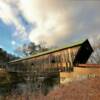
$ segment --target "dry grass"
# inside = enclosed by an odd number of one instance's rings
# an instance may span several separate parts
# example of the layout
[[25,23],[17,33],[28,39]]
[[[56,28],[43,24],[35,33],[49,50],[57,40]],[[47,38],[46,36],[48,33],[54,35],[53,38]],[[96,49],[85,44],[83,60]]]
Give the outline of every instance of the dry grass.
[[44,96],[39,92],[35,94],[31,93],[25,93],[20,95],[16,93],[12,93],[11,95],[7,96],[6,96],[1,99],[0,100],[100,100],[100,77],[94,77],[96,78],[91,78],[83,80],[77,81],[75,81],[66,85],[62,85],[52,91],[46,96]]

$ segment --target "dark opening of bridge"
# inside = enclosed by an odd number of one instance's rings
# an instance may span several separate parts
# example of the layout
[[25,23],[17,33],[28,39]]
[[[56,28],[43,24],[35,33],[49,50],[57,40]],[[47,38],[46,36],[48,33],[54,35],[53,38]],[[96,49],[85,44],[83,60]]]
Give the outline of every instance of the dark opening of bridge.
[[73,63],[74,65],[81,64],[85,64],[93,51],[93,50],[88,40],[86,40],[81,46],[79,50],[80,51],[78,51]]

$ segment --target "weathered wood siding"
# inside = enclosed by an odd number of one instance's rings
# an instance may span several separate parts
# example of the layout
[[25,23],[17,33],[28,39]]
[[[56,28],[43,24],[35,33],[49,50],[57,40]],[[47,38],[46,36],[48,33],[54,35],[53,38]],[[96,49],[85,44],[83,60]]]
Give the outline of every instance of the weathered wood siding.
[[57,71],[59,69],[61,71],[68,71],[66,70],[70,67],[73,67],[73,63],[75,56],[76,55],[78,50],[80,47],[81,46],[77,46],[77,47],[70,48],[55,52],[44,55],[43,56],[35,57],[25,60],[19,61],[20,62],[11,63],[13,72],[14,70],[17,71],[26,71],[30,72],[31,71],[35,72],[36,71],[37,73],[46,72]]

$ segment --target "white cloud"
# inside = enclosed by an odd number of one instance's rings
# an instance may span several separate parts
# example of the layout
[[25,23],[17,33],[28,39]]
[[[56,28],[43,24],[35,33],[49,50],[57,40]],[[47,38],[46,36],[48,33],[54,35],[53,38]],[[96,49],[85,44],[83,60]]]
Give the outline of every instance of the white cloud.
[[[15,0],[14,1],[12,0],[0,0],[0,18],[5,24],[10,25],[10,24],[15,26],[16,28],[15,33],[12,33],[14,36],[16,32],[16,35],[21,37],[21,35],[24,40],[25,37],[23,37],[25,34],[25,28],[21,23],[18,17],[18,13],[20,13],[19,8],[18,10],[17,3],[19,3]],[[24,35],[22,35],[23,33]]]
[[[91,35],[96,34],[98,35],[100,31],[100,10],[99,12],[100,6],[99,7],[100,3],[99,1],[76,1],[70,0],[72,1],[66,0],[0,0],[0,17],[6,24],[13,23],[16,27],[16,32],[12,34],[14,38],[16,37],[23,40],[28,39],[31,41],[38,43],[38,42],[42,40],[46,41],[48,45],[54,45],[58,44],[60,45],[66,43],[64,42],[72,41],[79,38],[91,36]],[[27,33],[26,31],[26,27],[21,23],[18,17],[19,12],[29,23],[34,23],[35,21],[36,25],[37,25],[35,29],[33,28],[31,32]]]
[[16,45],[16,42],[14,40],[10,43],[13,45]]
[[0,0],[0,18],[7,24],[14,23],[15,25],[20,27],[20,23],[19,23],[17,18],[16,17],[13,12],[13,8],[11,8],[9,4],[7,4],[4,0]]
[[[33,29],[29,34],[29,38],[31,41],[35,41],[37,43],[42,40],[47,41],[48,45],[59,44],[64,44],[69,38],[74,37],[71,39],[77,39],[81,37],[87,37],[90,35],[94,34],[98,34],[98,33],[100,30],[99,25],[100,27],[100,21],[97,21],[98,18],[99,20],[100,14],[99,10],[100,8],[99,6],[100,2],[98,1],[76,1],[58,0],[29,0],[23,1],[25,0],[20,0],[19,7],[23,14],[26,19],[30,22],[36,22],[37,26],[35,30]],[[70,39],[69,41],[71,41]]]
[[[29,34],[29,39],[32,41],[38,42],[42,40],[46,41],[48,40],[47,44],[48,43],[50,45],[54,44],[54,42],[57,42],[55,41],[61,38],[63,38],[64,35],[67,34],[69,35],[70,24],[65,22],[67,21],[65,20],[67,20],[69,16],[66,16],[69,12],[66,13],[65,6],[64,9],[62,3],[60,6],[60,2],[63,2],[64,5],[64,0],[63,1],[59,0],[60,1],[59,3],[59,7],[58,9],[58,4],[57,2],[59,1],[55,0],[46,0],[48,1],[44,0],[43,1],[41,0],[30,0],[23,2],[25,1],[21,0],[21,2],[19,6],[25,17],[29,22],[33,22],[35,21],[37,25],[37,28],[36,29],[31,31]],[[21,5],[23,6],[20,6]]]

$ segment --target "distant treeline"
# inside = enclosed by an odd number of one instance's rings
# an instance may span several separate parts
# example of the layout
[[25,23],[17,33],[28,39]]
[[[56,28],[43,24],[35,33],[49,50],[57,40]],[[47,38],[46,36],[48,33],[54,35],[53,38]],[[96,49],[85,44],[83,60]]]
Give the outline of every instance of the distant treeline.
[[9,62],[7,61],[18,59],[20,57],[17,57],[14,55],[8,53],[4,50],[1,48],[0,49],[0,62]]

